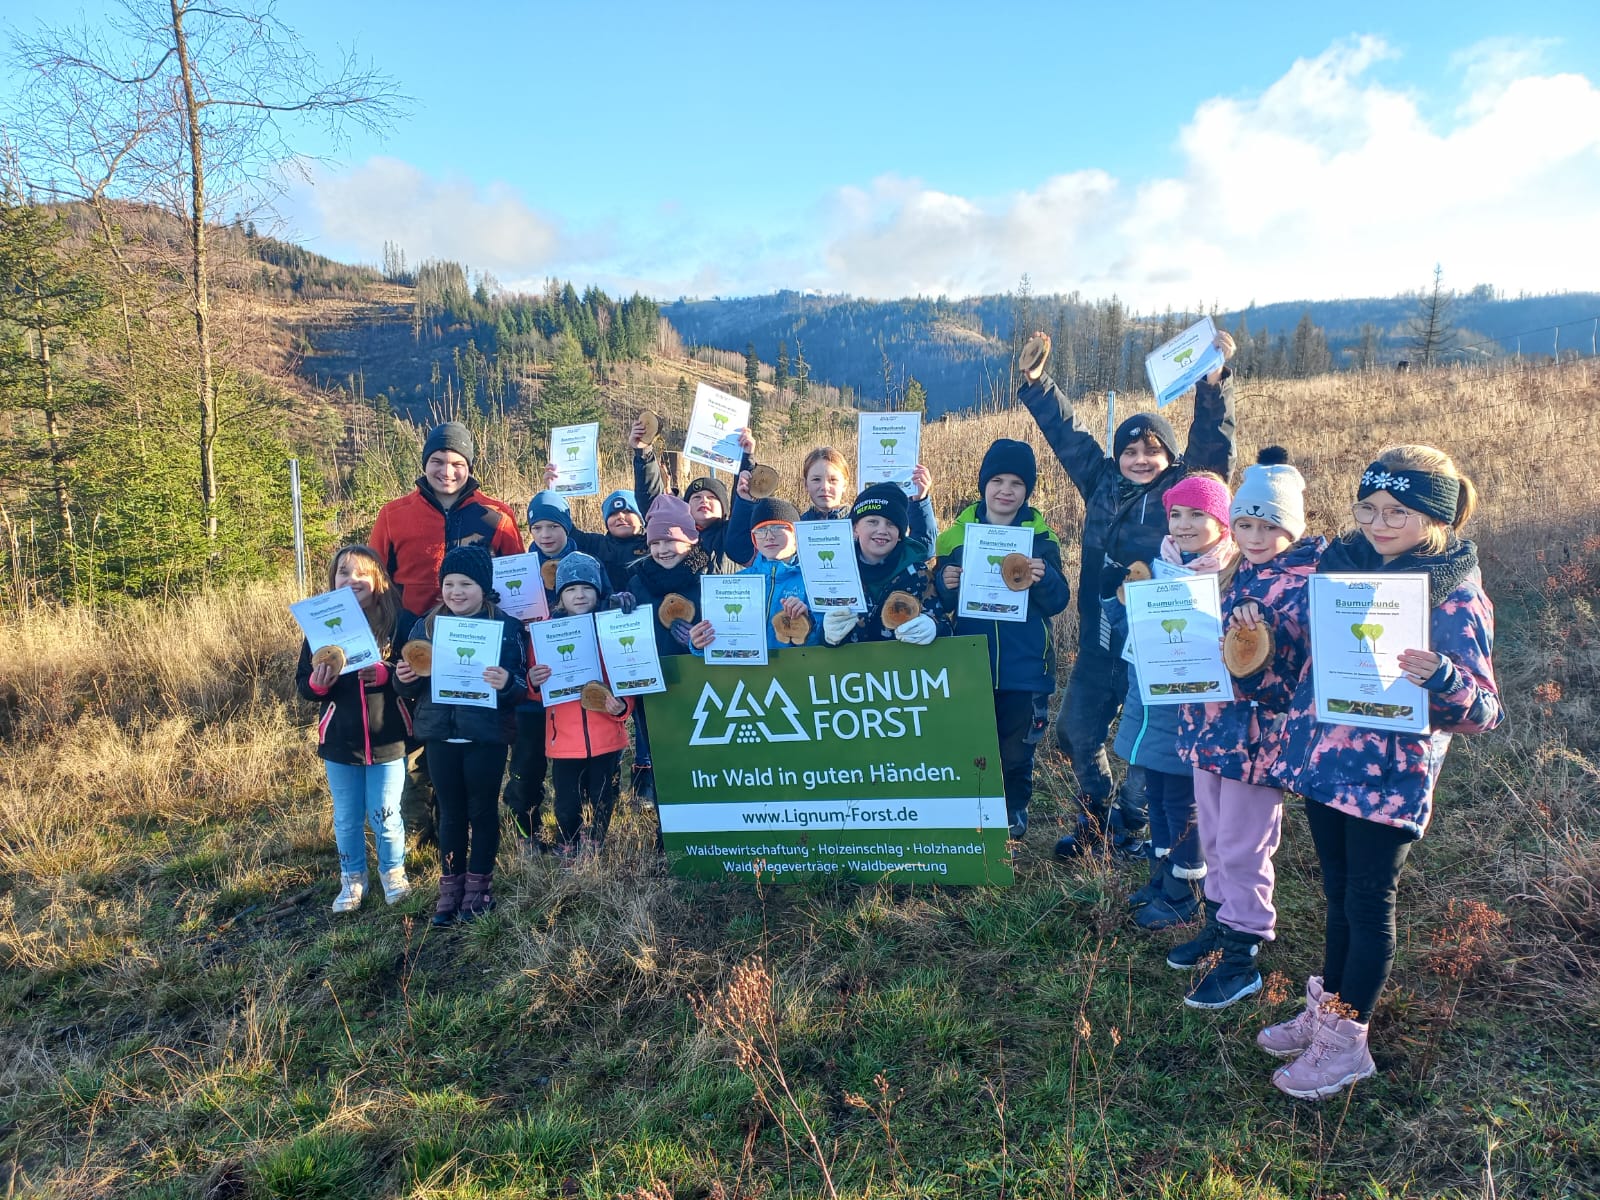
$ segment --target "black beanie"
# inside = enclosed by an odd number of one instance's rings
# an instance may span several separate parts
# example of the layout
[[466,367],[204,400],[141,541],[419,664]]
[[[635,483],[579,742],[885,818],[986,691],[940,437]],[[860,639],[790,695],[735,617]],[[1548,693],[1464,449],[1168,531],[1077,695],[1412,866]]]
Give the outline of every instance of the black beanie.
[[447,551],[441,563],[439,577],[441,583],[446,575],[457,574],[466,576],[475,582],[483,589],[486,599],[492,602],[499,598],[493,586],[493,568],[491,554],[480,545],[459,545]]
[[752,531],[765,524],[774,523],[785,523],[793,527],[799,522],[800,516],[797,508],[787,501],[777,497],[767,497],[753,503],[750,521]]
[[470,469],[475,459],[475,446],[471,433],[464,424],[457,422],[447,422],[435,426],[428,435],[422,448],[422,461],[425,466],[432,454],[441,450],[456,452],[466,459]]
[[1023,441],[1001,438],[993,442],[983,457],[979,473],[979,487],[980,497],[988,482],[995,476],[1004,473],[1016,475],[1024,482],[1026,493],[1030,497],[1037,485],[1037,463],[1035,453],[1031,445]]
[[702,491],[709,491],[720,503],[725,517],[729,511],[729,498],[727,486],[713,477],[706,476],[696,478],[689,483],[682,494],[682,499],[686,502],[696,493]]
[[868,516],[879,516],[888,519],[899,531],[903,538],[909,533],[909,506],[905,492],[898,484],[891,482],[879,482],[868,487],[859,494],[852,507],[850,517],[853,524]]
[[1158,414],[1138,413],[1127,418],[1116,428],[1112,449],[1112,458],[1119,458],[1131,443],[1149,436],[1154,436],[1166,451],[1170,459],[1175,463],[1180,458],[1175,431],[1170,424]]

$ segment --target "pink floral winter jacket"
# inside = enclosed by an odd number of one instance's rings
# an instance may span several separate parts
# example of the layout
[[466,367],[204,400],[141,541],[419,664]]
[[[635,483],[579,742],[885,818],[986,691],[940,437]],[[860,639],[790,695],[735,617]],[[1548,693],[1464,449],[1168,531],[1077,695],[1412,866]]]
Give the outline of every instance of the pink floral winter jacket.
[[1328,543],[1322,537],[1306,537],[1295,543],[1267,563],[1256,566],[1242,558],[1221,603],[1224,616],[1250,600],[1260,607],[1273,636],[1274,656],[1259,673],[1235,682],[1236,701],[1183,705],[1178,736],[1179,754],[1195,768],[1255,786],[1277,786],[1270,774],[1280,755],[1287,716],[1309,655],[1307,583]]
[[1317,722],[1310,674],[1307,670],[1296,692],[1275,777],[1288,790],[1357,817],[1397,826],[1420,839],[1430,820],[1436,781],[1453,734],[1486,732],[1504,719],[1492,668],[1493,606],[1482,588],[1475,547],[1470,541],[1455,540],[1438,556],[1409,555],[1385,565],[1349,539],[1333,544],[1318,567],[1319,571],[1427,571],[1432,576],[1434,605],[1430,622],[1430,647],[1444,658],[1439,669],[1425,685],[1429,692],[1431,733],[1422,736]]

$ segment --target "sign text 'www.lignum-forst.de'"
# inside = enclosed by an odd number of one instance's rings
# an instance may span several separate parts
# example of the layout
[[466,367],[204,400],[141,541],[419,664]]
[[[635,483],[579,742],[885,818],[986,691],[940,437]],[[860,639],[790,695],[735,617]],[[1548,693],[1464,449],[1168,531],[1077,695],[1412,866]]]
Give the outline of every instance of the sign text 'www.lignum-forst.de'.
[[684,655],[663,660],[668,692],[646,700],[659,811],[666,848],[677,873],[697,878],[750,877],[759,869],[763,881],[793,882],[825,876],[953,884],[1010,884],[1012,876],[987,648],[982,638],[941,638],[926,647],[898,643],[789,649],[773,653],[769,666],[729,670]]

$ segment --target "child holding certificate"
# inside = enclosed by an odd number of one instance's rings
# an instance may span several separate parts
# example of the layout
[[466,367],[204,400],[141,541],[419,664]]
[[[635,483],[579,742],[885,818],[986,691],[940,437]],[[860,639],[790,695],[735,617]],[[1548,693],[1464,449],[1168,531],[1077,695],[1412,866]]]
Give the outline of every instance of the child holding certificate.
[[480,679],[496,693],[494,708],[435,700],[427,677],[420,675],[404,655],[393,665],[401,695],[417,698],[416,732],[425,742],[439,808],[440,886],[433,924],[439,927],[474,918],[493,909],[492,876],[499,841],[498,800],[509,747],[515,732],[514,705],[526,695],[527,638],[521,623],[497,609],[491,556],[481,546],[458,546],[446,553],[439,569],[441,603],[413,625],[407,640],[433,640],[436,619],[446,616],[498,624],[496,662],[484,667]]
[[[995,686],[994,701],[1010,836],[1019,840],[1026,835],[1031,797],[1035,749],[1048,724],[1049,700],[1055,689],[1055,651],[1050,622],[1070,601],[1069,587],[1062,574],[1059,541],[1040,513],[1027,504],[1037,482],[1037,461],[1032,447],[1022,440],[998,439],[986,451],[978,473],[980,499],[962,511],[938,539],[935,575],[945,607],[956,614],[954,633],[986,636]],[[1006,586],[1028,591],[1027,620],[1018,622],[961,616],[957,604],[963,566],[965,529],[968,524],[1021,526],[1032,530],[1032,553],[1026,578]]]
[[[1144,705],[1137,679],[1131,671],[1114,750],[1130,764],[1144,769],[1151,836],[1151,873],[1149,882],[1129,897],[1128,904],[1140,929],[1161,930],[1187,923],[1200,909],[1196,891],[1207,870],[1195,818],[1194,781],[1191,766],[1179,755],[1177,735],[1182,705]],[[1218,574],[1220,587],[1225,590],[1233,574],[1238,550],[1229,531],[1231,496],[1225,481],[1207,471],[1189,475],[1163,493],[1162,504],[1168,514],[1169,532],[1160,544],[1159,558],[1166,566],[1191,575]]]
[[908,502],[905,492],[896,484],[884,482],[870,486],[858,496],[851,510],[857,560],[868,609],[863,616],[846,610],[830,610],[823,619],[823,641],[832,647],[848,642],[875,642],[891,638],[911,645],[928,645],[949,626],[941,627],[943,619],[927,561],[928,549],[922,543],[908,539]]
[[795,645],[817,645],[821,640],[821,624],[807,608],[805,583],[797,559],[796,524],[802,519],[794,505],[775,497],[769,497],[749,504],[751,536],[758,553],[754,562],[737,574],[763,576],[767,581],[767,637],[769,649],[781,649]]
[[[600,701],[604,707],[593,709],[587,693],[584,700],[554,705],[545,710],[545,754],[552,764],[555,796],[554,807],[559,830],[556,852],[564,858],[574,857],[580,846],[583,804],[587,800],[593,813],[587,841],[597,849],[604,843],[619,786],[620,755],[628,740],[627,717],[632,707],[631,699],[618,698],[607,691]],[[562,615],[575,616],[593,613],[601,607],[608,591],[599,561],[581,552],[563,557],[558,569],[555,589]],[[549,666],[535,665],[529,675],[534,684],[543,684],[550,674]]]
[[[346,675],[339,672],[343,656],[312,655],[308,641],[303,641],[296,677],[297,690],[306,699],[322,705],[317,725],[319,757],[323,760],[333,805],[333,823],[340,864],[340,890],[332,906],[334,913],[350,912],[360,907],[369,881],[364,826],[372,826],[385,900],[392,905],[409,896],[411,889],[404,866],[404,831],[400,806],[405,777],[406,740],[411,730],[411,718],[394,689],[389,668],[383,661]],[[351,545],[338,550],[328,568],[328,591],[349,586],[355,595],[382,655],[389,656],[401,610],[400,599],[375,552],[365,545]]]
[[1218,950],[1221,957],[1186,994],[1186,1006],[1218,1010],[1260,990],[1262,983],[1255,959],[1260,943],[1275,937],[1273,855],[1280,842],[1283,794],[1269,776],[1280,749],[1283,724],[1309,654],[1308,582],[1327,543],[1322,537],[1305,537],[1304,480],[1280,447],[1266,447],[1246,472],[1231,504],[1232,532],[1241,556],[1230,587],[1222,595],[1222,612],[1231,615],[1230,645],[1239,644],[1228,660],[1238,699],[1181,707],[1179,752],[1192,764],[1197,822],[1207,870],[1204,880],[1206,924],[1197,937],[1172,949],[1166,960],[1171,968],[1190,971]]
[[[1056,741],[1071,759],[1080,789],[1081,814],[1075,831],[1058,842],[1056,856],[1070,859],[1100,847],[1110,832],[1117,854],[1137,858],[1143,851],[1145,817],[1126,789],[1115,813],[1111,807],[1112,782],[1104,744],[1126,689],[1127,667],[1120,656],[1122,642],[1107,611],[1131,568],[1147,568],[1169,528],[1160,497],[1190,470],[1209,470],[1231,479],[1235,458],[1232,372],[1222,367],[1196,383],[1193,419],[1186,444],[1181,446],[1170,423],[1157,413],[1137,413],[1117,425],[1109,449],[1076,419],[1070,398],[1044,373],[1051,344],[1042,332],[1029,339],[1018,364],[1023,381],[1017,393],[1085,503],[1080,576],[1078,583],[1079,646],[1056,725]],[[1234,350],[1232,338],[1219,332],[1216,343],[1226,359]]]
[[1490,731],[1503,719],[1492,668],[1493,607],[1482,589],[1476,547],[1458,535],[1476,507],[1476,490],[1447,454],[1427,446],[1407,445],[1386,448],[1358,479],[1352,513],[1356,528],[1331,544],[1318,567],[1318,573],[1408,573],[1428,576],[1428,649],[1409,647],[1398,655],[1399,670],[1429,696],[1430,733],[1409,733],[1318,722],[1311,670],[1295,694],[1277,777],[1304,799],[1308,823],[1321,866],[1327,906],[1323,973],[1308,980],[1306,1008],[1290,1021],[1263,1030],[1256,1040],[1267,1053],[1295,1060],[1274,1073],[1274,1082],[1282,1091],[1305,1100],[1331,1096],[1375,1070],[1367,1044],[1369,1020],[1395,957],[1397,881],[1411,846],[1423,835],[1432,813],[1434,785],[1453,734]]

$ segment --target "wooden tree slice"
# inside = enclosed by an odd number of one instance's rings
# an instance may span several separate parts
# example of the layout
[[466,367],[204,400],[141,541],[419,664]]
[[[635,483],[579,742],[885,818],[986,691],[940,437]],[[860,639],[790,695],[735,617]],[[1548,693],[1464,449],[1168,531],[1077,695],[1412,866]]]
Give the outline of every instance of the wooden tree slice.
[[341,673],[347,663],[347,657],[342,647],[337,644],[331,644],[321,648],[313,654],[311,660],[313,667],[322,666],[329,666],[335,674]]
[[540,572],[543,584],[547,591],[553,591],[556,585],[558,566],[558,561],[553,559],[545,562],[541,565]]
[[751,498],[757,500],[767,498],[775,494],[781,483],[780,473],[774,468],[765,464],[758,464],[751,469],[747,485]]
[[612,694],[606,686],[596,681],[590,681],[584,685],[581,694],[580,701],[581,707],[588,711],[600,713],[608,712],[610,703],[613,698]]
[[778,640],[781,644],[798,646],[804,645],[813,628],[810,618],[805,614],[791,618],[788,613],[781,610],[772,617],[771,624]]
[[407,642],[401,651],[401,657],[418,676],[430,676],[433,656],[431,642],[425,639],[418,638]]
[[1028,556],[1017,551],[1006,555],[1000,564],[1000,572],[1007,587],[1013,591],[1026,591],[1032,586],[1032,559]]
[[[1129,566],[1123,583],[1146,581],[1153,577],[1150,565],[1139,560]],[[1117,596],[1120,602],[1126,604],[1126,595],[1124,586],[1118,585]]]
[[897,590],[890,593],[883,603],[881,614],[883,626],[889,630],[894,630],[922,614],[922,605],[916,597],[902,590]]
[[660,421],[658,415],[650,410],[644,410],[638,413],[637,420],[642,427],[644,440],[647,444],[654,440],[660,430]]
[[1019,357],[1019,365],[1025,375],[1031,377],[1035,370],[1042,368],[1050,353],[1051,346],[1050,337],[1042,333],[1035,333],[1025,344]]
[[1267,626],[1259,623],[1253,630],[1238,624],[1233,625],[1224,637],[1223,654],[1225,664],[1232,675],[1237,678],[1243,678],[1260,672],[1271,660],[1275,648],[1273,636]]
[[661,602],[657,610],[657,619],[663,627],[670,629],[676,620],[693,621],[695,617],[695,608],[692,602],[679,593],[669,593]]

